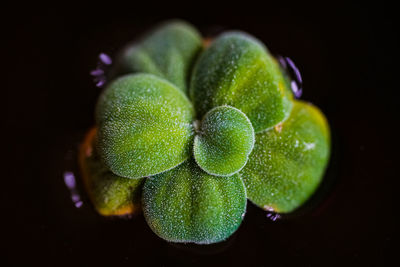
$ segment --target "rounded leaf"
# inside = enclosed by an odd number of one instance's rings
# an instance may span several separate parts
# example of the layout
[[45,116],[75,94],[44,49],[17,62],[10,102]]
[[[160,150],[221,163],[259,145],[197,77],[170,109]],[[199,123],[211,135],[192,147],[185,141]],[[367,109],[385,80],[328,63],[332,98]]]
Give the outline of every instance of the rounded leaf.
[[172,168],[186,160],[190,154],[190,147],[193,137],[193,107],[185,95],[172,84],[165,80],[149,74],[135,74],[125,76],[113,81],[102,94],[98,100],[96,118],[99,129],[98,136],[98,146],[100,154],[109,169],[119,176],[131,178],[139,178],[156,174]]
[[189,70],[195,57],[202,47],[202,40],[201,36],[195,28],[185,22],[179,21],[174,21],[163,24],[147,35],[140,41],[128,47],[124,51],[117,65],[124,73],[135,72],[143,72],[152,74],[167,79],[183,91],[186,92]]
[[212,109],[205,115],[201,123],[198,135],[195,136],[194,143],[194,156],[197,163],[203,170],[212,175],[223,176],[229,176],[241,170],[247,162],[248,156],[253,148],[254,142],[254,131],[250,121],[244,113],[237,109],[229,106],[221,106]]
[[246,186],[248,197],[251,201],[265,210],[283,213],[290,212],[302,205],[314,192],[322,179],[330,154],[330,134],[328,124],[323,114],[315,107],[308,103],[300,101],[295,101],[291,115],[285,122],[268,131],[256,134],[256,141],[248,162],[240,173],[242,176]]
[[190,95],[197,112],[198,118],[200,118],[213,107],[224,105],[230,105],[244,112],[250,120],[256,133],[270,128],[286,119],[290,113],[292,96],[287,88],[288,84],[277,62],[269,53],[263,44],[256,39],[244,33],[236,32],[230,32],[221,35],[201,54],[195,66],[191,80]]
[[83,143],[80,148],[79,155],[79,161],[83,180],[85,187],[90,199],[98,213],[104,216],[117,215],[124,215],[136,213],[140,208],[140,199],[144,178],[140,179],[130,179],[121,177],[114,174],[102,163],[94,146],[96,134],[96,130],[94,127],[87,135]]
[[218,177],[210,175],[201,170],[193,160],[188,160],[174,169],[147,179],[144,186],[142,198],[144,215],[149,225],[153,231],[163,239],[174,242],[191,242],[201,244],[206,244],[219,242],[228,238],[239,226],[242,221],[246,208],[246,194],[242,179],[238,174],[228,177]]

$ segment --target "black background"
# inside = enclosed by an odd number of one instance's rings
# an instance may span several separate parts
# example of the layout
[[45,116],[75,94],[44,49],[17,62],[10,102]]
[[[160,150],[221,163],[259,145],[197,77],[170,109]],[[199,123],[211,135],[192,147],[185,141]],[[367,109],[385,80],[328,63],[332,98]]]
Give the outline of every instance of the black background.
[[[395,51],[398,47],[394,8],[383,3],[358,5],[346,3],[312,5],[284,3],[280,6],[266,2],[262,5],[244,2],[226,5],[202,2],[187,2],[180,5],[150,3],[147,7],[133,1],[129,6],[115,3],[86,5],[82,4],[56,7],[21,4],[10,9],[4,9],[2,62],[4,82],[1,91],[7,95],[1,106],[6,108],[2,128],[6,159],[1,184],[2,223],[1,252],[7,265],[33,265],[38,262],[45,266],[198,266],[202,265],[237,266],[387,266],[394,252],[398,205],[394,203],[398,176],[395,171],[395,166],[398,143],[394,128],[398,121],[394,114],[397,109],[397,69]],[[80,209],[75,208],[63,180],[63,171],[76,171],[76,149],[84,133],[93,123],[93,110],[99,91],[92,82],[89,71],[95,67],[100,51],[113,55],[123,45],[157,23],[169,18],[181,18],[193,23],[207,37],[228,29],[239,29],[249,32],[263,41],[272,53],[290,56],[296,62],[302,73],[304,82],[303,98],[322,108],[330,123],[333,137],[332,157],[325,181],[314,199],[298,212],[274,222],[267,218],[265,212],[249,204],[248,211],[240,228],[227,242],[210,246],[190,246],[169,244],[152,233],[141,214],[130,220],[116,220],[103,218],[97,215],[81,191],[84,204]]]

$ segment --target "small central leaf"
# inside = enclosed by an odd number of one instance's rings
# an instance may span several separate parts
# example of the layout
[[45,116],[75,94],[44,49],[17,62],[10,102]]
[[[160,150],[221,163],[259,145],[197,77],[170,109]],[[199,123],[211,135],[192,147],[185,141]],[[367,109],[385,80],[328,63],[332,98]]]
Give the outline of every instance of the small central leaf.
[[220,106],[211,110],[205,115],[200,127],[199,134],[195,137],[194,146],[194,156],[197,163],[203,170],[212,175],[223,176],[229,176],[234,174],[241,170],[247,162],[248,156],[253,148],[254,142],[254,131],[251,122],[244,113],[237,109],[229,106]]

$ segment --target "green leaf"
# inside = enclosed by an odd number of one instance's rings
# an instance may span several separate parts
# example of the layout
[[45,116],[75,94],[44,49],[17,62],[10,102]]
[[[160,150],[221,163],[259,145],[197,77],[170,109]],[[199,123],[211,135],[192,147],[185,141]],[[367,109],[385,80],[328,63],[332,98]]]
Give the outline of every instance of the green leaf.
[[167,79],[183,91],[187,92],[187,82],[190,68],[192,63],[202,46],[202,41],[201,36],[196,29],[187,23],[180,21],[173,21],[160,26],[145,36],[145,38],[127,48],[122,55],[122,57],[119,61],[119,68],[123,69],[123,72],[143,72],[152,74]]
[[174,242],[191,242],[201,244],[206,244],[219,242],[228,238],[239,226],[242,221],[246,208],[246,193],[242,180],[238,174],[228,177],[218,177],[209,175],[200,169],[193,160],[188,160],[174,169],[147,179],[144,186],[142,198],[144,215],[149,225],[153,231],[163,239]]
[[95,208],[100,214],[105,216],[114,215],[122,215],[131,214],[139,210],[140,206],[140,199],[144,178],[140,179],[133,179],[125,178],[115,175],[102,163],[94,146],[95,131],[93,129],[87,136],[85,141],[81,148],[79,157],[83,180],[89,196]]
[[256,134],[256,140],[253,151],[250,156],[247,164],[240,173],[242,176],[246,186],[248,197],[252,202],[266,210],[284,213],[293,211],[305,202],[313,193],[321,181],[329,159],[330,149],[330,134],[328,124],[323,114],[315,107],[308,103],[300,101],[295,101],[290,117],[282,124],[268,131]]
[[194,156],[197,163],[203,170],[212,175],[223,176],[230,176],[240,171],[246,164],[248,156],[253,148],[254,142],[254,131],[250,121],[244,113],[237,109],[229,106],[221,106],[212,109],[203,117],[199,131],[194,140]]
[[111,171],[120,176],[131,178],[139,178],[156,174],[171,169],[184,161],[189,157],[193,136],[193,107],[185,95],[172,84],[165,80],[150,74],[135,74],[125,76],[113,81],[100,96],[97,106],[96,118],[99,129],[98,140],[99,153]]
[[287,88],[287,82],[282,73],[277,62],[269,53],[263,44],[253,37],[241,32],[230,32],[221,35],[201,54],[195,66],[191,80],[190,95],[196,109],[198,118],[200,118],[213,107],[228,105],[235,107],[245,113],[253,125],[255,132],[259,132],[270,128],[286,119],[290,112],[292,106],[291,101],[292,96]]

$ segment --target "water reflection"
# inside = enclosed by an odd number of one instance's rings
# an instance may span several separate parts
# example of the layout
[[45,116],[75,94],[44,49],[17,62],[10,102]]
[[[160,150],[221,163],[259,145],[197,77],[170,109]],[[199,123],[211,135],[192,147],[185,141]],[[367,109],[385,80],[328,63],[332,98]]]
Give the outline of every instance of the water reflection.
[[71,199],[73,202],[76,208],[80,208],[83,204],[83,201],[82,201],[77,189],[76,180],[74,173],[71,171],[65,171],[63,175],[65,185],[69,190],[70,191]]
[[276,221],[280,219],[281,219],[281,215],[277,213],[271,212],[267,212],[266,217],[270,219],[272,221]]
[[293,60],[288,57],[285,57],[278,55],[276,57],[280,65],[283,70],[291,80],[291,88],[295,98],[300,98],[302,94],[302,83],[303,83],[301,74],[299,70],[293,61]]
[[112,64],[112,60],[110,56],[104,53],[100,53],[98,57],[99,58],[96,69],[92,70],[90,73],[91,76],[93,76],[94,83],[95,83],[97,87],[101,88],[105,85],[107,80],[106,78],[106,74],[108,67]]

